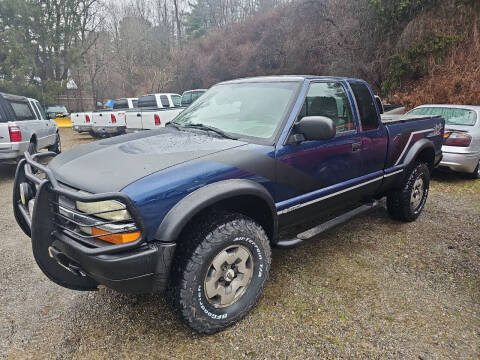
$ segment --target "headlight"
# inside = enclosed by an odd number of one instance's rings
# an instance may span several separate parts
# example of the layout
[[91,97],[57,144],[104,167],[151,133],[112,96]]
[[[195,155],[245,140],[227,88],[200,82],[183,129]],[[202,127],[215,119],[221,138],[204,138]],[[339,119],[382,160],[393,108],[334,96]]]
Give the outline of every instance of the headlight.
[[130,220],[131,217],[124,204],[114,200],[105,200],[107,201],[91,202],[85,202],[77,201],[76,206],[79,211],[107,220],[113,221],[117,221]]

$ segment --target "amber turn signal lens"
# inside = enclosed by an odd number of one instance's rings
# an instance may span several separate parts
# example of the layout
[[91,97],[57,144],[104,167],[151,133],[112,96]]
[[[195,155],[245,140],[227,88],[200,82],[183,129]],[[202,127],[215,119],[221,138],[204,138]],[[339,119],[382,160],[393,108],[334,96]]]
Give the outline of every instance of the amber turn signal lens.
[[92,235],[96,236],[100,239],[114,244],[122,244],[136,241],[140,236],[140,231],[133,232],[117,233],[118,234],[103,235],[110,232],[95,227],[91,227]]

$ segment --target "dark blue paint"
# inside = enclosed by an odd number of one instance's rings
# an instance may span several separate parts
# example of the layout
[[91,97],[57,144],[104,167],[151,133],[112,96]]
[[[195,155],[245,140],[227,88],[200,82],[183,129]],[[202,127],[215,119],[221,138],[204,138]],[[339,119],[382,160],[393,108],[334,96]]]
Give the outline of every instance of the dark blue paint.
[[[385,175],[402,169],[404,165],[400,162],[398,166],[393,165],[406,145],[410,132],[427,129],[439,123],[439,118],[387,125],[380,123],[378,130],[362,131],[360,118],[351,92],[346,78],[314,77],[305,77],[297,98],[283,128],[279,132],[275,146],[250,144],[227,150],[166,168],[132,183],[122,190],[134,201],[147,225],[151,237],[168,211],[186,196],[205,185],[228,179],[247,179],[261,184],[267,189],[276,203],[277,210],[280,211],[318,199],[349,191],[356,192],[369,184],[369,195],[373,195],[382,189]],[[299,144],[285,144],[302,106],[310,85],[313,81],[339,81],[347,91],[354,120],[355,130],[327,141],[310,141]],[[442,136],[438,134],[429,138],[435,145],[436,152],[441,151]],[[419,139],[430,134],[425,132],[413,138],[408,149]],[[243,162],[236,158],[244,155],[247,151],[252,161]],[[352,152],[352,143],[361,143],[361,152]],[[308,188],[300,178],[312,179]],[[299,180],[295,183],[296,175]]]

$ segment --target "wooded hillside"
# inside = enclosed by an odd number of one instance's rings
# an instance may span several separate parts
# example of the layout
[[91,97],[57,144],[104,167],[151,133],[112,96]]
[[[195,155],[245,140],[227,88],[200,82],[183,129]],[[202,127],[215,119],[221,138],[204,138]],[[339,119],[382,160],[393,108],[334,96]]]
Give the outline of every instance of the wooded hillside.
[[87,0],[0,0],[0,89],[19,93],[24,92],[47,101],[64,88],[71,78],[81,91],[91,93],[97,101],[124,96],[133,96],[155,91],[177,91],[208,87],[219,81],[240,77],[273,74],[306,74],[350,76],[363,78],[370,82],[380,94],[392,102],[413,106],[424,102],[451,102],[480,104],[479,82],[480,78],[480,0],[295,0],[133,0],[123,3]]

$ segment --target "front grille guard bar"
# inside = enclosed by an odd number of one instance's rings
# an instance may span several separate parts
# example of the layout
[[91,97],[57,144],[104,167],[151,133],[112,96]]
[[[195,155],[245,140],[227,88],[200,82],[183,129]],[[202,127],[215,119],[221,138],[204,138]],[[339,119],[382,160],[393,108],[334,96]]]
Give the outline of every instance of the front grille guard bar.
[[[108,245],[103,247],[95,248],[88,247],[81,244],[76,241],[68,241],[68,244],[89,255],[100,255],[116,253],[135,248],[145,242],[147,238],[147,229],[137,209],[130,198],[126,194],[119,192],[115,192],[95,194],[88,194],[76,192],[60,185],[50,169],[46,166],[36,161],[38,159],[58,155],[53,152],[47,152],[37,153],[32,155],[26,152],[23,164],[26,178],[39,186],[45,183],[49,183],[48,189],[55,193],[63,195],[75,201],[89,202],[93,202],[111,200],[117,200],[124,204],[141,235],[136,241],[124,244]],[[34,169],[35,169],[45,174],[46,178],[41,178],[35,175]],[[19,204],[21,210],[25,210],[22,204]],[[59,214],[59,207],[54,215]],[[22,212],[25,218],[25,211]],[[30,222],[29,217],[26,221]],[[63,236],[61,240],[65,240]]]

